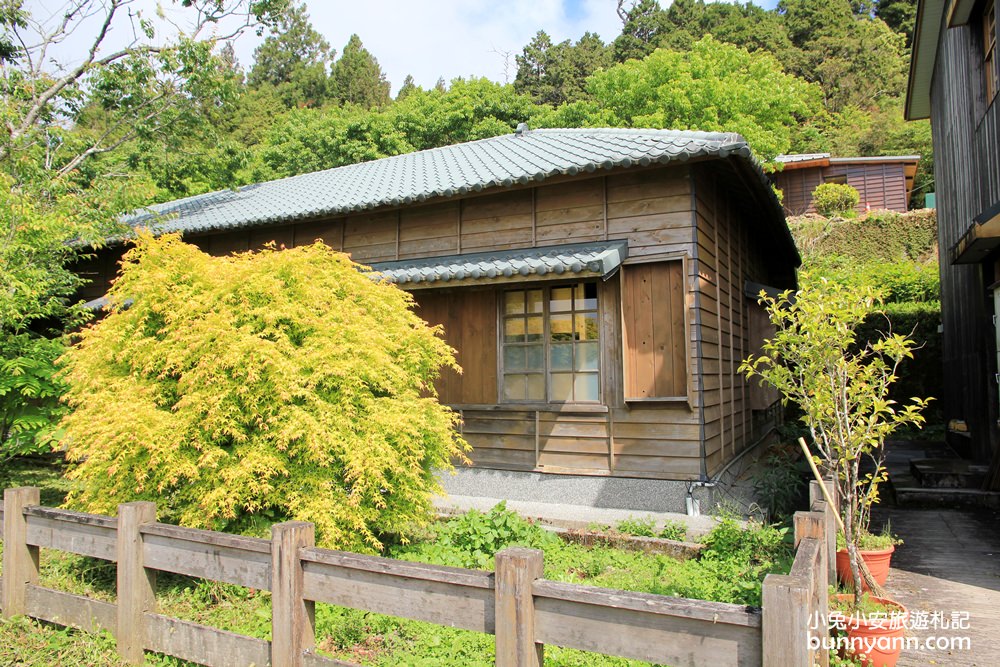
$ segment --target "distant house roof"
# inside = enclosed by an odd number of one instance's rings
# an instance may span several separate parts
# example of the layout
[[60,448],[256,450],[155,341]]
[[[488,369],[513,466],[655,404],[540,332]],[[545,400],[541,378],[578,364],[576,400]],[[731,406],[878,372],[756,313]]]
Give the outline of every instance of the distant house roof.
[[509,280],[517,280],[541,276],[606,277],[615,271],[628,256],[628,241],[605,241],[591,243],[488,252],[411,260],[376,263],[371,267],[378,276],[392,283],[413,285],[446,283],[455,284],[471,284]]
[[808,153],[806,154],[783,154],[775,157],[775,161],[787,165],[802,162],[811,162],[821,160],[829,160],[832,154],[828,153]]
[[884,164],[893,163],[916,164],[920,159],[919,155],[876,156],[866,157],[832,157],[830,153],[811,153],[809,154],[797,154],[779,155],[775,157],[775,161],[784,164],[784,170],[817,166],[821,167],[833,164]]
[[542,182],[551,177],[614,168],[683,162],[698,158],[737,158],[758,177],[775,217],[782,219],[783,213],[765,175],[746,142],[739,134],[637,129],[539,129],[411,153],[195,196],[152,206],[126,218],[133,227],[149,226],[159,232],[200,233],[340,215],[382,207],[391,207],[517,185]]

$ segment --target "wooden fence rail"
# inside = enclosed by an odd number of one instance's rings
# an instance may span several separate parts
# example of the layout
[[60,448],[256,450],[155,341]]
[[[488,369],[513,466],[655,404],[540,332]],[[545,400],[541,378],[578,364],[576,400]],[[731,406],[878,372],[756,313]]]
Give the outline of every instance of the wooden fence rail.
[[[497,553],[495,573],[429,565],[315,548],[312,523],[288,522],[273,526],[270,541],[157,523],[153,503],[120,504],[118,518],[40,507],[38,488],[6,489],[0,512],[3,524],[2,617],[21,615],[90,631],[106,629],[115,636],[121,657],[130,663],[141,664],[144,649],[211,666],[350,666],[315,653],[314,604],[321,602],[495,635],[497,667],[540,667],[545,644],[680,666],[812,667],[817,656],[808,650],[805,625],[812,612],[825,612],[830,547],[825,503],[813,501],[813,512],[796,514],[797,555],[790,575],[769,575],[765,581],[763,609],[548,581],[542,578],[542,551],[514,548]],[[272,599],[272,641],[265,641],[162,615],[156,611],[155,578],[159,570],[270,591]],[[110,603],[39,586],[39,549],[55,549],[117,563],[117,601]]]

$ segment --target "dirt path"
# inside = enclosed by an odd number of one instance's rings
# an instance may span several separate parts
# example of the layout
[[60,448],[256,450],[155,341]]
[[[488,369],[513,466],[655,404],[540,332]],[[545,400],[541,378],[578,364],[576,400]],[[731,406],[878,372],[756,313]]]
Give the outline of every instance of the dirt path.
[[[926,613],[927,627],[911,633],[923,646],[903,651],[898,667],[931,665],[993,667],[1000,664],[1000,523],[1000,515],[993,511],[978,509],[926,509],[897,507],[878,510],[873,524],[889,520],[892,530],[906,541],[896,552],[887,588],[891,596],[907,606],[912,615]],[[968,638],[970,645],[928,646],[927,640],[950,643],[956,638]],[[943,627],[944,622],[953,625],[957,622],[960,627]]]

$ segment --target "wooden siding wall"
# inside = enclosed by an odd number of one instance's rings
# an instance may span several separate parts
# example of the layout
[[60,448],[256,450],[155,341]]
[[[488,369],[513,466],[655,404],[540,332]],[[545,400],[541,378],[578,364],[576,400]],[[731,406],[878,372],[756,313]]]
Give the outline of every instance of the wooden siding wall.
[[908,209],[906,197],[906,180],[903,164],[883,164],[859,163],[857,164],[833,164],[824,171],[825,177],[838,176],[846,176],[847,183],[856,189],[860,196],[857,209],[860,214],[867,210],[888,210],[904,212]]
[[784,208],[787,215],[800,215],[815,212],[812,203],[812,194],[816,187],[823,182],[821,167],[790,169],[774,173],[773,177],[776,187],[782,191]]
[[[687,338],[684,348],[688,401],[625,404],[623,382],[621,285],[619,275],[598,283],[602,340],[602,403],[591,405],[496,405],[496,300],[500,290],[469,289],[461,299],[431,289],[414,292],[429,321],[444,324],[449,342],[460,349],[465,375],[443,377],[439,391],[463,414],[463,434],[474,448],[473,463],[484,467],[675,479],[696,479],[704,473],[700,418],[703,391],[709,472],[716,470],[751,441],[751,423],[746,388],[735,369],[747,350],[747,312],[743,297],[743,280],[767,275],[751,255],[751,230],[740,223],[739,207],[726,200],[733,182],[716,185],[708,175],[698,190],[699,228],[696,232],[691,170],[712,174],[711,164],[638,169],[445,202],[320,221],[187,237],[212,255],[258,247],[269,240],[290,248],[320,239],[363,263],[481,251],[627,238],[629,249],[626,272],[645,261],[676,260],[686,256],[683,299]],[[705,341],[699,341],[698,320],[705,329]],[[469,350],[469,340],[483,343]]]
[[939,238],[943,332],[944,394],[943,399],[945,420],[964,419],[969,427],[969,435],[948,434],[950,444],[980,460],[986,461],[1000,445],[1000,432],[997,428],[997,386],[992,375],[997,372],[994,350],[995,330],[991,318],[992,306],[985,286],[995,278],[987,265],[955,265],[950,263],[950,250],[968,229],[977,215],[1000,198],[1000,137],[998,133],[999,97],[987,109],[983,89],[981,54],[974,27],[963,26],[943,30],[931,92]]
[[858,190],[860,198],[857,208],[859,214],[869,209],[874,210],[885,209],[904,213],[908,208],[904,167],[901,163],[887,164],[857,163],[853,164],[833,164],[828,167],[809,167],[778,172],[774,176],[775,184],[783,193],[783,202],[787,215],[799,215],[816,212],[812,202],[812,194],[816,187],[824,182],[824,177],[846,176],[847,183]]
[[763,264],[761,252],[745,205],[732,196],[732,189],[712,170],[697,167],[694,188],[697,205],[697,256],[701,329],[701,363],[704,387],[705,453],[707,474],[711,475],[763,434],[754,432],[749,383],[738,371],[739,363],[751,353],[749,300],[743,295],[746,280],[773,285],[769,268]]

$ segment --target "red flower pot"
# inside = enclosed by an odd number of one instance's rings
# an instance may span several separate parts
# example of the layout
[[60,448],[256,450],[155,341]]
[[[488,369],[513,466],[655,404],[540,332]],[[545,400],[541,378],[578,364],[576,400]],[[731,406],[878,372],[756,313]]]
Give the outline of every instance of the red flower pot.
[[[860,555],[877,583],[881,586],[885,585],[889,572],[891,557],[896,547],[890,545],[887,549],[874,551],[859,550]],[[845,548],[836,553],[836,567],[838,580],[846,586],[853,586],[853,580],[851,575],[848,554]],[[862,578],[862,586],[864,591],[868,592],[868,587]]]
[[[844,623],[850,647],[846,652],[862,658],[863,664],[867,667],[895,667],[901,651],[908,613],[905,607],[897,602],[882,598],[870,599],[895,609],[897,614],[888,618],[869,619],[861,618],[857,615],[844,614]],[[835,597],[839,600],[850,600],[853,596],[846,594],[839,594]]]

